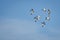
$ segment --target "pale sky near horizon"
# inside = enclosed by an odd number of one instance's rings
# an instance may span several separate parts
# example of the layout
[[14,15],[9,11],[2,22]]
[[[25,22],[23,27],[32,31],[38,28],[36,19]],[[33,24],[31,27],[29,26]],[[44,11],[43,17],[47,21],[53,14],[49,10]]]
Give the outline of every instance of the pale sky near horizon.
[[[0,0],[0,40],[60,40],[60,6],[59,3],[60,5],[60,0]],[[37,15],[38,13],[38,15],[42,15],[42,11],[40,10],[43,8],[47,8],[48,10],[48,7],[51,11],[51,20],[48,22],[47,22],[46,26],[42,28],[40,24],[41,21],[40,21],[36,23],[34,22],[33,17]],[[36,11],[34,15],[32,17],[29,12],[29,10],[32,8]]]

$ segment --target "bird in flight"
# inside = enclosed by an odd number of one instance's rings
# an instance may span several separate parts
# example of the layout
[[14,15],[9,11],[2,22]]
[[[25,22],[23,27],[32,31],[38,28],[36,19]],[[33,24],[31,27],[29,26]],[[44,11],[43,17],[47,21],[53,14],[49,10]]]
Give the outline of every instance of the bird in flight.
[[44,19],[48,21],[50,20],[50,16],[49,16]]
[[41,10],[45,13],[46,12],[46,8],[44,8]]
[[34,9],[32,9],[30,11],[32,16],[33,13],[34,15]]
[[40,20],[40,16],[39,15],[34,17],[35,22],[38,22],[36,21]]
[[47,24],[44,22],[45,21],[41,22],[42,27],[43,27]]

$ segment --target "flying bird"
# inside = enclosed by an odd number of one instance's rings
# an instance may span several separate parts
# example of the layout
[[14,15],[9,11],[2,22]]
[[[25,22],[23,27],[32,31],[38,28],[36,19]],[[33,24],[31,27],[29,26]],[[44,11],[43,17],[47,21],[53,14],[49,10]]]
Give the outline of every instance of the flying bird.
[[49,8],[48,10],[48,14],[49,16],[51,12]]
[[50,16],[49,16],[44,19],[48,21],[50,20]]
[[44,8],[41,10],[45,13],[46,12],[46,8]]
[[43,27],[47,24],[45,22],[41,22],[42,27]]
[[34,9],[32,9],[30,11],[32,16],[33,13],[34,15]]
[[40,18],[39,14],[38,16],[35,16],[34,19],[36,23]]

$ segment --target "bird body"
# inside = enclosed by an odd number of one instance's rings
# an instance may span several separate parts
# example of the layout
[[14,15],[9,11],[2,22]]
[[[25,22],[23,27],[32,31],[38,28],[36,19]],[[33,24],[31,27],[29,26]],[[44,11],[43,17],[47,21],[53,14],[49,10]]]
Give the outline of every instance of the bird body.
[[39,20],[40,18],[39,14],[38,16],[34,17],[35,21],[35,22]]

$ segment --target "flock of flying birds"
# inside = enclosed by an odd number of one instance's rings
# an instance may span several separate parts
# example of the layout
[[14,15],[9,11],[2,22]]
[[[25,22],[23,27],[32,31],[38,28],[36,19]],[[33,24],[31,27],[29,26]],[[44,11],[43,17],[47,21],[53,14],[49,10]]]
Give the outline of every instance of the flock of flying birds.
[[[45,16],[45,21],[41,22],[41,26],[44,27],[46,25],[46,21],[45,23],[46,19],[48,21],[50,21],[50,16],[51,12],[50,9],[43,8],[42,10],[45,14],[47,11],[48,16],[46,18]],[[35,22],[36,22],[41,19],[40,17],[42,16],[38,15],[33,18]],[[34,16],[35,11],[36,10],[32,9],[30,11],[32,16],[33,14]]]

